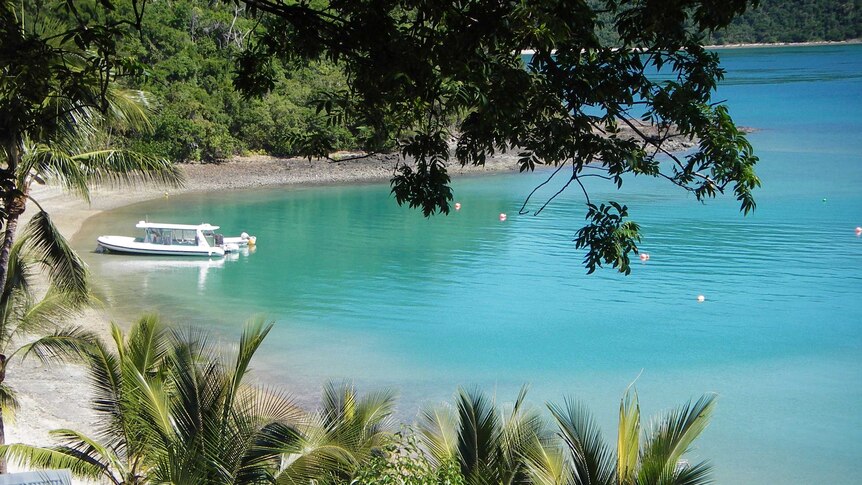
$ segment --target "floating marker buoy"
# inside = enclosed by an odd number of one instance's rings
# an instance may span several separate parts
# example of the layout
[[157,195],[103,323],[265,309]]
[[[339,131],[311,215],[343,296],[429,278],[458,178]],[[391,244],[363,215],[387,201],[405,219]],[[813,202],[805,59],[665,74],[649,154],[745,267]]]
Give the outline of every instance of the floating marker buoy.
[[822,202],[825,202],[823,203],[827,202],[827,198],[824,197],[822,200]]
[[705,301],[705,296],[703,295],[698,295],[697,299],[698,303],[701,303]]
[[501,222],[506,221],[507,217],[508,216],[504,213],[500,213],[499,218],[499,219]]
[[168,198],[169,196],[168,192],[165,192],[164,195],[165,198]]
[[646,261],[650,258],[649,257],[647,253],[641,253],[639,256],[640,260],[645,262]]
[[460,202],[456,202],[454,206],[455,210],[458,211],[461,209],[461,204]]
[[862,235],[862,227],[856,227],[855,230],[855,232],[857,236]]

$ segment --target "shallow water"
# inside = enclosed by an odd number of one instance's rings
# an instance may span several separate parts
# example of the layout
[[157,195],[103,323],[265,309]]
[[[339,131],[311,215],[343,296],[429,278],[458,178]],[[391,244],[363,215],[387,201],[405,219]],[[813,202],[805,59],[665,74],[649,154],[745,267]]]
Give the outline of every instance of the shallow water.
[[[279,322],[262,349],[255,369],[270,382],[288,386],[302,402],[311,403],[324,380],[350,378],[365,389],[390,385],[400,390],[400,414],[409,420],[420,405],[447,400],[458,385],[478,384],[510,401],[521,384],[529,383],[535,404],[572,395],[589,403],[612,441],[618,399],[635,377],[644,414],[652,414],[709,391],[720,394],[719,408],[696,453],[713,461],[719,484],[857,484],[855,465],[862,457],[862,415],[855,408],[862,399],[862,331],[858,306],[862,292],[862,240],[853,233],[862,223],[862,128],[858,114],[862,97],[862,45],[721,51],[728,74],[718,96],[728,99],[736,123],[759,129],[749,137],[762,160],[757,171],[764,182],[755,214],[743,218],[731,197],[702,204],[653,180],[629,180],[620,194],[598,184],[591,187],[593,201],[612,199],[627,203],[646,236],[641,248],[652,256],[626,277],[609,270],[586,276],[570,239],[583,221],[583,199],[571,190],[537,217],[516,214],[525,197],[548,173],[457,179],[454,189],[462,211],[430,219],[394,205],[386,185],[273,189],[175,197],[123,208],[89,220],[73,244],[90,252],[96,234],[131,234],[136,220],[220,224],[226,234],[253,233],[260,240],[256,252],[219,262],[84,254],[116,315],[135,315],[146,309],[159,311],[172,320],[210,327],[227,339],[237,336],[242,320],[259,311]],[[501,211],[510,215],[504,224],[496,218]]]

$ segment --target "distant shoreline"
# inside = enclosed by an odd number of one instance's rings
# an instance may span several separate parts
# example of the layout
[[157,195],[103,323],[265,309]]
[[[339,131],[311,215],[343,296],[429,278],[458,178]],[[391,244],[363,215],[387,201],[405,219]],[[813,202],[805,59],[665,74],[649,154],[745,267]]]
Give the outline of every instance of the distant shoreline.
[[837,45],[849,45],[862,43],[862,39],[852,39],[841,41],[814,41],[800,42],[796,43],[792,42],[762,43],[743,43],[721,44],[703,46],[707,49],[713,50],[730,49],[753,48],[786,47],[811,47]]
[[[704,48],[710,50],[738,49],[751,48],[795,47],[811,47],[822,46],[862,44],[862,39],[852,39],[840,41],[817,41],[795,42],[756,43],[743,43],[717,44],[705,45]],[[525,49],[520,52],[523,55],[534,55],[536,51],[532,49]]]

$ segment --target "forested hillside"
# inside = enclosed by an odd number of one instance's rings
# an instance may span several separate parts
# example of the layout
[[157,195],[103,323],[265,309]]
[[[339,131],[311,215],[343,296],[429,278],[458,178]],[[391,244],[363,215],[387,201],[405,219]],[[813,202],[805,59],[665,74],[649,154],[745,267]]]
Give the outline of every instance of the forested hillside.
[[711,38],[713,44],[748,43],[803,42],[810,41],[837,41],[862,38],[862,0],[761,0],[758,8],[750,10],[732,22],[725,31],[715,33]]
[[[235,62],[239,52],[248,46],[256,22],[246,16],[244,10],[231,2],[207,0],[162,0],[149,2],[141,36],[122,39],[123,49],[138,58],[147,68],[148,76],[134,81],[132,86],[148,92],[156,110],[153,119],[155,133],[124,141],[137,150],[166,156],[175,161],[224,159],[235,154],[254,152],[276,155],[296,155],[301,145],[319,145],[347,149],[361,148],[360,129],[324,127],[324,139],[308,139],[309,128],[325,126],[324,118],[317,114],[312,101],[324,91],[344,87],[346,80],[335,66],[324,63],[307,66],[273,64],[279,81],[264,99],[243,99],[232,87]],[[861,0],[762,0],[759,7],[736,19],[726,31],[714,33],[706,43],[792,42],[862,38]]]
[[[312,106],[312,99],[322,90],[336,90],[346,82],[339,70],[332,65],[320,63],[309,66],[283,66],[274,62],[278,80],[269,94],[262,99],[244,99],[232,86],[236,56],[248,43],[255,21],[245,17],[243,9],[230,3],[201,0],[152,1],[148,8],[140,37],[123,38],[124,47],[147,67],[148,75],[132,84],[149,93],[155,108],[154,133],[128,141],[137,150],[165,155],[176,161],[202,160],[211,161],[242,153],[257,152],[275,155],[291,155],[297,153],[297,144],[310,142],[305,138],[313,125],[323,126],[324,122]],[[327,144],[350,149],[355,141],[346,129],[326,126]]]

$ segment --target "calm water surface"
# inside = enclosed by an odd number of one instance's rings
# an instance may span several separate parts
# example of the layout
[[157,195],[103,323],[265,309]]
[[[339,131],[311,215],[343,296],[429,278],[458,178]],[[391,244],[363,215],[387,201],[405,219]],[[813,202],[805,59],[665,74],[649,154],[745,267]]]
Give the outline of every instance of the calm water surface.
[[[857,464],[862,458],[862,367],[862,240],[853,233],[862,223],[862,46],[721,51],[728,75],[720,90],[738,124],[759,129],[750,137],[761,159],[758,171],[764,182],[755,214],[743,219],[732,197],[703,204],[654,180],[629,180],[620,194],[601,184],[591,187],[594,199],[625,201],[647,236],[641,248],[652,255],[627,278],[609,270],[586,276],[570,239],[583,221],[583,200],[572,190],[537,217],[516,215],[524,198],[547,174],[489,176],[455,181],[461,212],[431,219],[394,205],[386,185],[262,190],[178,197],[127,207],[90,220],[74,242],[81,251],[92,251],[96,234],[130,234],[136,220],[220,224],[226,234],[253,233],[261,243],[254,253],[216,262],[84,254],[118,319],[155,309],[172,320],[206,326],[231,340],[249,315],[261,311],[279,322],[261,351],[256,369],[267,381],[288,386],[304,403],[311,403],[324,380],[350,378],[365,389],[392,386],[400,390],[400,414],[410,420],[419,406],[449,399],[457,385],[479,384],[507,402],[522,383],[530,383],[534,403],[574,396],[589,403],[612,441],[618,399],[635,377],[644,412],[650,415],[708,391],[720,394],[719,408],[696,453],[713,461],[719,484],[858,484]],[[505,224],[496,220],[500,211],[510,214]]]

